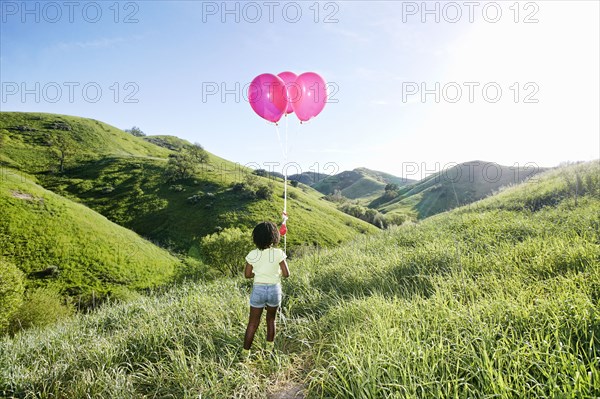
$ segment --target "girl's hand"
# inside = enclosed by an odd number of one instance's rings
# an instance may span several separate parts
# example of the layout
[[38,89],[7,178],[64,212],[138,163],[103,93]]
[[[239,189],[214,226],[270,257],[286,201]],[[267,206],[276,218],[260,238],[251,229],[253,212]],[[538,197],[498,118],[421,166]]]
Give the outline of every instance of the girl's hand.
[[247,263],[246,264],[244,272],[244,276],[249,279],[254,278],[255,274],[253,272],[253,268],[251,264]]
[[281,273],[284,278],[288,278],[289,276],[290,275],[288,266],[286,261],[285,259],[280,262],[280,267]]

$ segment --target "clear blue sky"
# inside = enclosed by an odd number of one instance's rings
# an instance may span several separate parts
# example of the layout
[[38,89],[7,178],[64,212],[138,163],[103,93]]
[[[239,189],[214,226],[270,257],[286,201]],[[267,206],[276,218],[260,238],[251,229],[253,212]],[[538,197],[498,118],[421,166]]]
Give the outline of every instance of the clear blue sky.
[[[600,158],[599,93],[599,5],[598,1],[477,2],[472,8],[463,2],[428,2],[424,11],[422,2],[341,1],[337,2],[202,2],[198,1],[76,2],[1,1],[0,6],[1,110],[51,112],[95,118],[123,129],[138,126],[148,134],[170,134],[203,144],[208,151],[241,164],[282,161],[274,127],[253,113],[241,89],[260,73],[315,71],[329,81],[333,100],[315,120],[303,125],[291,114],[288,129],[291,148],[288,161],[298,162],[305,171],[317,162],[321,171],[329,161],[343,170],[362,166],[416,178],[451,164],[478,159],[508,165],[532,162],[545,167],[563,162]],[[232,91],[225,96],[206,94],[216,85]],[[431,90],[423,98],[422,89]],[[284,121],[279,126],[284,136]]]

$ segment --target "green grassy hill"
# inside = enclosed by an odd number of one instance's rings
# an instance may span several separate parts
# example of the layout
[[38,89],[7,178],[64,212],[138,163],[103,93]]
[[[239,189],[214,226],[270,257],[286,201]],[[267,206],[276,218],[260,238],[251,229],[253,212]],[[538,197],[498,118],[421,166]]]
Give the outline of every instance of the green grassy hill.
[[[49,329],[28,331],[13,338],[0,338],[0,392],[9,397],[102,397],[125,398],[160,397],[252,398],[281,397],[288,390],[303,390],[308,398],[450,398],[591,398],[600,396],[600,165],[597,161],[553,170],[480,201],[423,220],[360,239],[334,249],[324,249],[289,263],[292,275],[284,285],[285,298],[276,341],[277,356],[273,359],[257,352],[249,361],[240,362],[239,353],[247,316],[248,283],[238,279],[191,284],[125,304],[107,307],[92,315],[80,315]],[[254,346],[259,348],[264,340],[263,324]]]
[[311,186],[324,179],[330,175],[314,172],[309,171],[307,172],[303,172],[300,174],[296,174],[288,176],[288,180],[294,180],[309,186]]
[[473,161],[464,163],[434,174],[415,183],[401,187],[397,195],[393,197],[384,195],[372,201],[368,206],[384,213],[395,213],[406,214],[421,219],[479,200],[491,194],[502,187],[517,184],[525,180],[533,178],[545,169],[537,167],[509,167],[483,161]]
[[[62,115],[2,112],[0,116],[0,217],[0,254],[3,260],[23,271],[27,290],[14,298],[25,298],[21,313],[26,305],[38,300],[34,297],[37,287],[44,287],[61,296],[61,301],[72,300],[81,308],[93,307],[107,298],[129,297],[132,291],[160,286],[184,278],[211,278],[223,271],[223,265],[211,265],[201,245],[201,237],[230,228],[240,228],[248,232],[258,221],[269,219],[279,223],[281,219],[283,183],[277,179],[254,176],[250,170],[207,152],[193,175],[174,181],[169,177],[170,161],[192,146],[189,142],[173,136],[137,137],[98,121]],[[320,199],[320,194],[306,186],[289,189],[288,251],[291,257],[309,247],[333,246],[353,239],[357,234],[375,232],[376,228],[340,212],[330,203]]]
[[[97,299],[120,289],[135,289],[156,287],[171,280],[180,260],[128,230],[111,222],[104,217],[84,206],[68,200],[43,188],[35,182],[34,178],[13,169],[3,169],[0,176],[0,251],[3,260],[11,262],[26,274],[29,288],[39,286],[51,286],[61,293],[88,301],[93,294]],[[52,271],[51,275],[44,276],[44,271]]]
[[79,162],[109,156],[166,157],[170,154],[168,150],[142,140],[104,123],[91,119],[55,114],[7,112],[0,112],[0,135],[5,139],[0,150],[0,163],[30,173],[43,173],[56,168],[57,162],[53,158],[51,143],[58,137],[68,140],[65,144],[68,148],[67,164],[75,164]]
[[325,195],[333,194],[338,189],[344,197],[351,199],[371,199],[384,194],[384,189],[387,184],[396,184],[400,187],[415,181],[398,177],[382,172],[372,170],[365,168],[358,168],[351,171],[345,171],[335,175],[324,178],[311,186]]
[[[173,136],[152,136],[140,138],[94,120],[49,114],[0,113],[0,132],[5,136],[0,162],[29,173],[35,173],[44,187],[70,199],[84,204],[116,223],[131,229],[152,241],[180,252],[198,255],[200,249],[198,245],[201,237],[229,227],[252,228],[258,221],[268,219],[281,222],[283,183],[279,178],[252,177],[250,170],[209,153],[194,175],[180,181],[170,181],[166,176],[168,158],[191,143]],[[320,199],[320,194],[308,187],[290,188],[288,238],[291,250],[306,245],[330,246],[352,239],[357,233],[376,231],[372,226],[342,213],[331,204]],[[257,186],[272,186],[273,192],[265,199],[254,198],[246,192],[234,192],[233,185],[250,180]],[[56,137],[63,137],[69,148],[63,173],[57,173],[60,143]]]
[[153,135],[151,136],[144,136],[143,139],[145,141],[170,150],[175,151],[183,149],[188,146],[193,144],[185,140],[174,136],[164,135]]
[[[175,182],[167,182],[164,176],[167,161],[159,159],[106,158],[81,165],[68,171],[66,176],[45,179],[47,187],[66,196],[77,199],[119,224],[127,227],[150,239],[175,250],[193,254],[199,251],[199,238],[225,228],[239,227],[250,229],[260,220],[272,220],[279,224],[281,219],[283,184],[280,180],[255,176],[231,163],[211,157],[209,163],[203,166],[193,178]],[[299,188],[288,187],[289,244],[292,249],[303,244],[329,246],[352,239],[357,233],[375,231],[371,226],[336,210],[333,205],[320,199],[316,191],[304,186]],[[233,184],[246,181],[249,175],[260,184],[273,184],[274,191],[267,200],[248,198],[244,192],[235,192]]]

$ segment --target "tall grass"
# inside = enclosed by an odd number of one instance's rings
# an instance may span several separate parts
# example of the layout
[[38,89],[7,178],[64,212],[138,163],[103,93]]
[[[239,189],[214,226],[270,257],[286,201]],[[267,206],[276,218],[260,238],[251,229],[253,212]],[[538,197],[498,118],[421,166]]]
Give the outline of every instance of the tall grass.
[[[251,367],[239,364],[238,351],[247,320],[246,307],[248,287],[225,280],[204,285],[186,284],[166,293],[147,297],[131,303],[105,307],[93,315],[78,315],[71,320],[48,330],[39,329],[30,331],[13,340],[5,340],[0,343],[0,392],[7,396],[24,397],[35,393],[37,397],[108,397],[112,398],[155,397],[221,397],[225,391],[228,397],[259,397],[273,378],[284,378],[283,373],[293,360],[292,356],[281,356],[279,365],[257,360]],[[259,344],[265,339],[263,334],[257,338]]]
[[[126,304],[110,305],[91,315],[79,315],[52,328],[34,330],[0,340],[0,392],[9,397],[144,397],[261,398],[289,383],[303,384],[310,398],[592,398],[600,396],[600,200],[595,187],[575,199],[559,175],[549,174],[547,178],[510,189],[476,204],[395,229],[333,249],[317,251],[290,262],[292,276],[284,287],[285,297],[276,340],[278,355],[273,359],[257,356],[243,363],[238,356],[247,316],[248,282],[237,279],[185,285]],[[543,186],[554,184],[559,200],[541,203],[532,208],[522,205],[546,195]],[[583,177],[598,172],[597,164],[571,166],[580,169]],[[258,348],[264,340],[263,325],[256,344]]]

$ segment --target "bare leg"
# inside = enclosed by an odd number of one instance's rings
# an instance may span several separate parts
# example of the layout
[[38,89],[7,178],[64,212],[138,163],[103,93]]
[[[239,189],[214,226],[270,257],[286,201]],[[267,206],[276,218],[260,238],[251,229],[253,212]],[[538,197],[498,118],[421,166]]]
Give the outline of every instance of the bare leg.
[[278,309],[278,307],[274,307],[266,306],[267,312],[266,318],[267,324],[267,335],[266,339],[269,343],[274,341],[276,327],[275,329],[276,314]]
[[244,344],[244,349],[249,350],[252,344],[254,337],[256,331],[260,323],[261,318],[263,310],[263,308],[257,308],[250,306],[250,313],[248,325],[245,333]]

